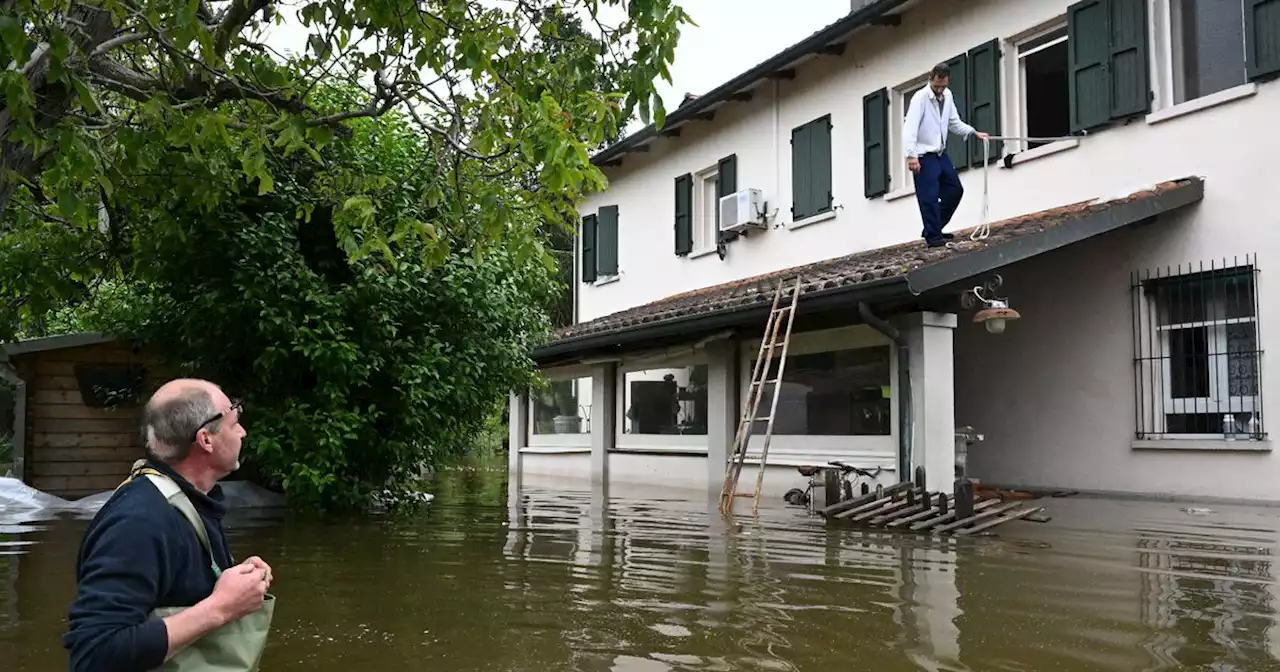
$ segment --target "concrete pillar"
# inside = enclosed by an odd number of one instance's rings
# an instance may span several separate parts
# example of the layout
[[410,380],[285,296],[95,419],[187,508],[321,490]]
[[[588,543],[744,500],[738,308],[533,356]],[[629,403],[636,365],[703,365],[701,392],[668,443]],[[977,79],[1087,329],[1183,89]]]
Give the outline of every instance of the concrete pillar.
[[617,395],[617,365],[614,361],[595,366],[592,371],[591,445],[591,471],[593,483],[608,482],[608,453],[615,447],[616,441]]
[[728,339],[709,342],[705,350],[708,366],[708,376],[707,485],[709,493],[717,498],[723,485],[725,469],[735,436],[740,412],[736,393],[737,341]]
[[529,418],[528,393],[512,393],[509,399],[508,436],[508,495],[509,515],[512,522],[523,519],[522,496],[522,456],[521,449],[527,445],[529,433],[528,418]]
[[[953,490],[955,449],[954,442],[955,426],[953,337],[957,322],[956,314],[926,312],[911,314],[898,322],[909,349],[912,423],[913,432],[911,452],[912,468],[923,465],[927,472],[926,488],[949,493]],[[901,474],[903,480],[913,478],[913,473]]]

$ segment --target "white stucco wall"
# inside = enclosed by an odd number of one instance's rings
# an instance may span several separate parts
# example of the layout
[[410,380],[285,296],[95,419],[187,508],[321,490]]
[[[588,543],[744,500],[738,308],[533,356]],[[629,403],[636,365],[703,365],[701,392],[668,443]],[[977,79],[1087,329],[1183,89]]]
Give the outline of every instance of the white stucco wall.
[[[1005,270],[1003,292],[1023,317],[998,337],[963,319],[955,336],[956,367],[955,378],[956,420],[985,434],[985,441],[969,448],[969,472],[986,483],[1233,499],[1280,500],[1280,460],[1274,453],[1235,449],[1226,441],[1195,442],[1212,448],[1203,450],[1134,448],[1136,391],[1129,271],[1167,265],[1198,264],[1253,253],[1259,253],[1258,298],[1261,349],[1273,350],[1278,346],[1271,325],[1280,317],[1275,296],[1280,287],[1271,277],[1277,252],[1276,215],[1258,212],[1250,191],[1266,189],[1267,176],[1208,179],[1205,201],[1183,213],[1143,227],[1123,230],[1019,264]],[[1264,353],[1261,365],[1263,417],[1268,420],[1280,412],[1275,383],[1278,370]],[[1236,161],[1263,161],[1265,148],[1223,154],[1206,163],[1211,176]],[[1241,441],[1234,448],[1258,448],[1260,443]],[[1265,428],[1272,437],[1276,431],[1269,420]]]
[[[937,0],[907,12],[901,26],[870,28],[856,34],[842,56],[824,56],[798,68],[796,79],[761,85],[750,102],[721,106],[712,121],[682,126],[680,137],[655,141],[650,152],[626,155],[622,167],[605,169],[611,187],[582,204],[583,214],[612,203],[619,206],[619,280],[597,286],[578,284],[578,319],[584,321],[692,289],[894,243],[919,239],[919,212],[913,197],[867,199],[863,196],[862,97],[882,87],[896,87],[924,75],[930,66],[996,37],[1008,41],[1064,16],[1069,0]],[[1152,30],[1151,65],[1155,96],[1153,117],[1094,133],[1069,150],[1017,164],[1012,171],[993,167],[990,177],[990,217],[997,219],[1127,190],[1133,186],[1194,174],[1207,175],[1210,192],[1240,194],[1273,163],[1268,149],[1280,146],[1275,134],[1244,138],[1239,130],[1263,127],[1280,110],[1280,83],[1258,85],[1255,95],[1156,124],[1170,104],[1166,0],[1151,0],[1150,14],[1157,24]],[[727,154],[737,154],[738,188],[761,188],[779,227],[730,243],[725,261],[714,255],[684,258],[673,255],[674,178],[710,167]],[[834,218],[797,228],[791,227],[790,129],[827,113],[832,115]],[[1003,132],[1013,133],[1018,123],[1015,48],[1004,44]],[[982,173],[971,170],[961,175],[967,192],[950,230],[978,223]],[[1210,248],[1221,232],[1188,241],[1182,249],[1214,253]],[[1261,239],[1273,235],[1266,226],[1256,226],[1244,233]],[[900,134],[891,114],[890,136]],[[1234,251],[1246,241],[1233,235]],[[1260,158],[1256,161],[1243,160],[1241,153]]]

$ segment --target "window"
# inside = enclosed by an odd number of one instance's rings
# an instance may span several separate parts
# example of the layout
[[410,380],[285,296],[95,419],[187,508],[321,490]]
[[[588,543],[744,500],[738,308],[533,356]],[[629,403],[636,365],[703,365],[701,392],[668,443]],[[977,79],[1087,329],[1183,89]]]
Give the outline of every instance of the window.
[[707,364],[696,364],[686,366],[629,371],[622,372],[622,399],[624,411],[621,420],[621,433],[625,435],[679,435],[706,436],[708,427]]
[[826,115],[793,129],[791,141],[792,181],[792,220],[797,221],[832,210],[832,165],[830,115]]
[[581,234],[582,278],[583,283],[590,283],[616,276],[618,272],[618,249],[619,245],[618,228],[619,209],[617,205],[601,206],[595,214],[590,214],[583,217]]
[[[1070,135],[1070,102],[1068,68],[1068,32],[1065,23],[1038,33],[1019,43],[1017,47],[1017,63],[1020,94],[1019,108],[1021,133],[1027,137],[1057,137]],[[1046,143],[1026,143],[1027,149],[1032,149]]]
[[[891,351],[887,345],[788,356],[778,398],[773,431],[775,435],[791,435],[886,436],[890,434],[892,421],[889,396]],[[772,385],[766,385],[758,416],[767,416],[769,411],[762,407],[772,399]],[[767,429],[767,422],[758,420],[752,430],[752,434],[763,435]],[[772,371],[776,371],[776,359]]]
[[1137,438],[1263,438],[1255,269],[1251,259],[1244,265],[1224,265],[1192,273],[1149,273],[1134,282],[1136,381],[1139,408]]
[[590,431],[591,390],[592,379],[588,376],[582,377],[550,380],[546,389],[533,389],[530,394],[530,430],[533,435],[589,435]]
[[1244,0],[1170,0],[1170,31],[1172,51],[1173,100],[1175,104],[1203,97],[1247,82],[1244,31]]
[[679,256],[688,255],[692,252],[703,252],[714,250],[723,237],[719,234],[719,198],[736,190],[736,154],[721,159],[716,166],[705,169],[695,174],[686,173],[675,179],[675,211],[674,218],[675,240],[675,253]]
[[1068,83],[1070,127],[1072,131],[1086,130],[1105,125],[1111,122],[1150,111],[1149,49],[1147,0],[1081,0],[1068,8]]

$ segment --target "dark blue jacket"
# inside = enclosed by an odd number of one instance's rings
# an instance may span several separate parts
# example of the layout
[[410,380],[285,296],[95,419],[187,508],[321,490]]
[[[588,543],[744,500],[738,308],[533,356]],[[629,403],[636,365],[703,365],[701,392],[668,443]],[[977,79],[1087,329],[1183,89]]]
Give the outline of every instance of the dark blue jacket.
[[[93,518],[84,535],[77,561],[77,594],[69,610],[69,630],[63,637],[72,672],[131,672],[154,669],[163,663],[168,649],[168,632],[163,620],[148,618],[154,608],[193,605],[211,594],[216,580],[206,552],[187,519],[165,500],[146,476],[139,476],[118,489]],[[166,465],[150,460],[148,465],[170,476],[180,485],[202,517],[219,566],[225,568],[233,564],[221,523],[226,508],[218,485],[206,497]]]

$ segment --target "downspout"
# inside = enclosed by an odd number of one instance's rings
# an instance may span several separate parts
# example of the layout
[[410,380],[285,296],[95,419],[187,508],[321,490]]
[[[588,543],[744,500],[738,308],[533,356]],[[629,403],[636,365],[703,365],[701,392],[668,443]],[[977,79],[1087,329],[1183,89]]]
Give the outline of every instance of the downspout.
[[16,372],[8,362],[0,360],[0,377],[12,384],[14,388],[14,402],[13,415],[14,431],[12,439],[13,446],[12,465],[0,465],[0,476],[4,475],[8,467],[12,468],[13,476],[21,482],[25,482],[24,473],[27,419],[26,408],[27,387],[25,382]]
[[899,410],[898,478],[901,483],[913,479],[911,458],[912,438],[912,415],[909,358],[909,348],[898,329],[872,313],[866,303],[859,301],[858,306],[858,314],[864,322],[891,340],[897,347],[898,370]]

